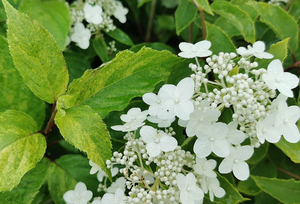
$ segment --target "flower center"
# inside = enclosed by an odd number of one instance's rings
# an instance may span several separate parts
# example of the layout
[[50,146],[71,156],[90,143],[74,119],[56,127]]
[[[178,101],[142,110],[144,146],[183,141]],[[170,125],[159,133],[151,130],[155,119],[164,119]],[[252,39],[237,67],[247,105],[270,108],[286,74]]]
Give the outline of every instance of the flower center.
[[205,120],[203,118],[199,118],[200,123],[201,122]]
[[188,188],[185,190],[190,191],[191,190],[190,187],[186,187]]
[[214,137],[210,137],[209,139],[210,141],[214,141],[215,140]]
[[161,100],[158,99],[156,103],[159,104],[161,103]]
[[266,132],[266,128],[263,128],[262,131],[264,134]]
[[277,83],[281,82],[279,81],[281,80],[276,78],[275,80]]
[[175,104],[177,104],[181,101],[177,98],[174,100]]
[[235,158],[234,163],[238,163],[239,161],[240,160],[236,159]]
[[284,119],[283,123],[284,121],[284,124],[286,124],[288,123],[288,119]]

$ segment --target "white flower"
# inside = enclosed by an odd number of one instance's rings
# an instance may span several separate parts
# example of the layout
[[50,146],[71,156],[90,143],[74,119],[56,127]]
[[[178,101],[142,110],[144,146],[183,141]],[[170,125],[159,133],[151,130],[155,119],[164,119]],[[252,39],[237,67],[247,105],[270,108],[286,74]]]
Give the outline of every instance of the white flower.
[[257,136],[261,144],[263,144],[265,141],[266,140],[271,143],[276,143],[280,140],[281,134],[274,126],[275,120],[275,115],[270,115],[265,118],[266,119],[261,119],[257,122],[256,127]]
[[83,11],[84,11],[84,16],[87,22],[92,23],[96,25],[100,24],[103,20],[102,15],[102,7],[98,6],[100,5],[95,5],[93,6],[87,3],[85,3]]
[[83,49],[87,49],[89,46],[89,40],[91,36],[91,33],[89,29],[86,29],[82,23],[76,23],[74,28],[74,32],[71,36],[71,40],[74,42],[78,43],[78,46]]
[[122,114],[121,117],[120,117],[123,122],[130,122],[135,120],[143,122],[147,117],[148,113],[147,109],[146,111],[141,111],[141,109],[139,108],[132,108],[128,110],[127,114]]
[[164,119],[164,120],[159,118],[156,116],[149,116],[148,115],[147,120],[153,123],[158,123],[158,127],[170,127],[171,124],[175,121],[175,117],[168,119]]
[[298,86],[299,82],[299,78],[293,74],[286,72],[284,72],[282,65],[282,64],[279,59],[276,59],[271,62],[268,66],[267,70],[267,74],[263,74],[262,77],[263,80],[269,88],[274,90],[278,89],[280,93],[284,94],[284,95],[289,97],[293,97],[293,92],[290,90]]
[[297,106],[292,106],[288,107],[285,101],[280,101],[278,107],[278,113],[276,116],[274,127],[279,131],[277,132],[281,133],[286,140],[291,143],[295,143],[299,141],[300,139],[299,129],[295,123],[297,122],[300,117],[300,108]]
[[91,199],[93,195],[93,193],[87,189],[85,184],[81,182],[78,182],[76,185],[74,190],[70,190],[66,192],[63,196],[63,199],[69,204],[87,204]]
[[228,124],[228,135],[226,137],[228,141],[232,144],[237,145],[241,144],[246,138],[246,136],[244,132],[239,130],[237,130],[238,123],[235,121],[233,121]]
[[189,115],[190,119],[188,123],[187,124],[186,132],[189,137],[196,135],[196,134],[208,125],[209,125],[213,122],[217,121],[217,120],[221,114],[222,113],[218,110],[204,110],[206,111],[199,110],[195,110]]
[[93,202],[90,204],[102,204],[101,199],[98,199],[94,198]]
[[[100,169],[97,175],[97,178],[99,182],[102,182],[104,177],[107,177],[107,174],[99,167]],[[118,173],[118,169],[119,168],[115,167],[110,169],[112,177],[116,176]]]
[[206,57],[211,55],[212,53],[213,52],[208,49],[211,47],[211,42],[206,40],[204,40],[194,44],[185,42],[181,42],[179,45],[179,47],[181,51],[178,55],[181,57],[186,58],[202,57]]
[[265,46],[264,42],[260,41],[258,41],[253,44],[253,46],[252,48],[249,44],[248,46],[248,50],[244,47],[240,47],[236,50],[238,54],[244,57],[250,56],[253,55],[257,58],[262,59],[269,59],[273,58],[273,55],[269,53],[265,52],[264,53],[265,47]]
[[146,144],[147,153],[148,153],[150,157],[154,157],[159,155],[161,151],[166,152],[172,151],[176,149],[177,145],[177,140],[173,137],[172,137],[161,131],[158,132],[157,130],[150,126],[143,126],[140,130],[140,134],[142,139]]
[[93,160],[89,160],[89,165],[92,166],[91,171],[90,169],[90,174],[95,174],[96,172],[101,170],[101,169],[98,165],[93,162],[91,161]]
[[226,138],[228,131],[228,127],[225,123],[221,123],[219,122],[212,125],[208,125],[205,129],[202,129],[197,135],[198,138],[195,143],[193,149],[195,153],[199,158],[203,158],[208,156],[211,152],[215,153],[217,156],[221,157],[225,157],[229,155],[230,151],[229,147],[229,143]]
[[214,196],[218,198],[222,198],[225,194],[225,190],[224,189],[220,187],[220,184],[218,180],[216,179],[210,179],[209,177],[208,181],[208,185],[209,195],[211,202],[214,202]]
[[208,160],[205,158],[201,158],[197,157],[196,159],[196,163],[193,167],[196,173],[200,175],[205,175],[205,176],[214,178],[218,176],[216,174],[213,170],[216,166],[216,161],[212,159]]
[[158,115],[159,118],[164,119],[168,119],[172,118],[176,116],[183,120],[188,120],[189,118],[190,113],[194,111],[194,107],[193,103],[191,99],[194,93],[194,82],[192,78],[187,77],[187,78],[182,79],[177,85],[177,86],[167,84],[162,86],[159,92],[160,92],[160,96],[162,103],[161,107],[161,111]]
[[152,116],[157,116],[161,108],[160,109],[161,105],[161,100],[159,96],[160,95],[160,91],[157,95],[153,93],[148,93],[144,94],[142,98],[145,103],[149,105],[149,114]]
[[110,127],[113,129],[113,130],[125,132],[133,131],[140,127],[144,125],[144,120],[146,120],[148,113],[148,111],[143,111],[142,112],[140,108],[130,108],[132,109],[128,110],[127,114],[123,114],[121,115],[121,119],[123,122],[127,122],[123,125],[118,125]]
[[116,3],[116,9],[113,15],[122,23],[125,23],[127,19],[126,18],[126,14],[128,13],[128,9],[124,7],[123,6],[121,2],[119,1],[114,2]]
[[196,179],[193,173],[188,173],[185,177],[183,174],[179,173],[176,177],[177,185],[180,191],[180,200],[182,204],[194,204],[195,202],[200,200],[203,199],[204,195],[203,191],[196,185]]
[[270,111],[271,109],[271,113],[273,113],[277,114],[278,110],[278,106],[280,101],[284,101],[284,102],[286,101],[288,97],[284,95],[281,93],[277,96],[277,98],[272,101]]
[[122,189],[124,193],[125,189],[125,184],[126,180],[125,177],[119,177],[116,181],[111,184],[111,185],[107,190],[108,193],[115,193],[117,189]]
[[230,146],[230,155],[225,158],[221,163],[219,167],[219,172],[223,174],[229,173],[229,172],[233,171],[234,176],[238,179],[241,180],[247,180],[249,176],[249,167],[245,160],[247,160],[253,155],[254,151],[253,147],[246,145],[247,146],[234,147]]
[[106,193],[104,194],[102,198],[102,204],[124,204],[123,197],[124,199],[124,191],[121,189],[117,189],[115,193],[116,194]]

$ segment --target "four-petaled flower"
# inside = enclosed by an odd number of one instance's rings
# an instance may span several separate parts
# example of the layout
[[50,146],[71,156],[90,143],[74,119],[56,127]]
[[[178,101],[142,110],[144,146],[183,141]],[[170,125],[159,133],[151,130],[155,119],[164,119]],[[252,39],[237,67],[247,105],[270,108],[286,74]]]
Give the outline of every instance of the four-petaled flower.
[[247,160],[253,155],[254,151],[253,147],[246,145],[245,146],[235,147],[230,146],[230,155],[225,158],[221,163],[219,166],[219,172],[223,174],[229,173],[229,172],[233,171],[234,176],[238,179],[241,180],[247,180],[249,176],[249,167],[245,160]]
[[197,181],[193,173],[188,173],[185,177],[183,174],[179,173],[176,177],[177,185],[180,191],[180,200],[182,204],[192,204],[197,203],[194,201],[199,201],[204,198],[204,194],[201,188],[200,188],[196,185],[196,181]]
[[122,23],[125,23],[127,19],[126,18],[126,14],[128,13],[128,9],[124,7],[123,6],[121,2],[119,1],[114,2],[116,3],[116,10],[115,10],[113,15]]
[[92,23],[96,25],[100,24],[103,20],[102,15],[102,7],[98,6],[100,5],[95,5],[93,6],[86,2],[83,9],[85,18],[87,22]]
[[63,196],[63,198],[67,203],[72,204],[87,204],[91,199],[93,195],[92,191],[87,190],[86,186],[84,183],[80,182],[79,181],[76,185],[74,190],[70,190],[66,192]]
[[124,204],[123,197],[124,199],[124,191],[122,189],[118,188],[115,193],[116,194],[109,193],[105,193],[102,198],[101,202],[103,203],[101,204]]
[[281,61],[279,59],[275,59],[277,60],[274,60],[269,64],[267,69],[267,73],[262,75],[263,80],[269,88],[274,90],[278,88],[278,91],[286,96],[291,97],[293,97],[293,93],[291,89],[295,88],[299,83],[299,79],[296,75],[286,72],[284,72]]
[[194,44],[185,42],[181,42],[179,45],[179,49],[182,51],[178,54],[180,57],[187,58],[202,57],[206,57],[211,55],[212,53],[213,52],[208,49],[211,47],[211,42],[206,40],[204,40]]
[[143,126],[140,130],[140,134],[142,139],[146,144],[147,153],[148,153],[150,157],[154,157],[160,155],[161,151],[166,152],[172,151],[176,149],[177,145],[177,141],[174,137],[170,136],[162,131],[158,131],[152,127],[150,126]]
[[88,48],[90,43],[89,40],[91,36],[91,33],[89,29],[86,29],[82,23],[76,23],[74,28],[74,32],[71,36],[71,40],[74,42],[78,43],[78,46],[83,49],[87,49]]
[[273,58],[273,55],[269,53],[265,52],[264,53],[265,47],[265,46],[264,42],[260,41],[258,41],[253,44],[253,46],[252,48],[249,44],[248,46],[248,50],[244,47],[240,47],[237,49],[237,53],[242,56],[245,57],[252,56],[252,55],[256,57],[256,58],[263,59],[269,59]]

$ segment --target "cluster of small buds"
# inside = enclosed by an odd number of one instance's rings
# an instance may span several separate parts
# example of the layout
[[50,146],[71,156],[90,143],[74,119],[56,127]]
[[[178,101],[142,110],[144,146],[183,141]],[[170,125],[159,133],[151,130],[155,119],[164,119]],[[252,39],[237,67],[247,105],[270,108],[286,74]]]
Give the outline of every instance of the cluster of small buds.
[[86,0],[85,2],[81,0],[75,0],[72,4],[68,6],[70,12],[71,18],[71,28],[69,34],[69,39],[67,40],[67,44],[71,41],[75,42],[81,48],[86,50],[89,46],[89,40],[93,34],[97,33],[102,30],[104,30],[107,32],[115,30],[116,28],[113,21],[113,16],[117,19],[122,23],[126,23],[126,14],[128,13],[128,9],[124,7],[120,1],[116,0]]
[[221,79],[224,77],[226,77],[233,68],[235,65],[235,63],[231,60],[237,56],[235,53],[226,53],[220,52],[219,55],[214,55],[210,58],[209,56],[206,60],[206,61],[208,65],[205,65],[204,68],[207,72],[210,72],[212,70],[214,74],[217,74],[219,79]]
[[110,41],[109,43],[108,41],[107,51],[112,53],[117,51],[116,47],[115,46],[116,42],[114,41]]
[[[239,68],[244,68],[246,74],[248,74],[249,70],[254,68],[258,67],[258,63],[256,62],[251,62],[245,58],[243,56],[238,62]],[[264,68],[263,70],[265,70]]]

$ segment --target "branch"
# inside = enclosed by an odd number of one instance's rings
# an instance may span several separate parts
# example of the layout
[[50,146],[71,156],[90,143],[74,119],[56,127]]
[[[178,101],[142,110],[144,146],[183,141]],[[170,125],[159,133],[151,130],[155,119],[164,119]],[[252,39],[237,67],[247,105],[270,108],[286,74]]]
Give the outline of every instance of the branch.
[[156,3],[157,0],[152,0],[151,4],[151,8],[148,24],[147,31],[145,39],[146,42],[149,42],[151,37],[152,26],[155,13]]
[[292,178],[296,178],[294,179],[300,180],[300,176],[299,176],[288,171],[280,168],[281,167],[276,167],[276,169],[292,177]]

